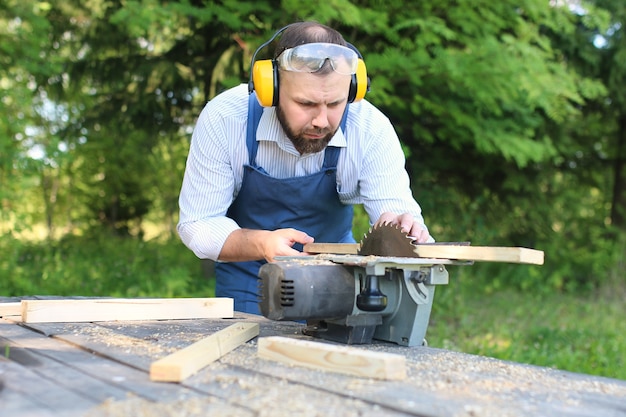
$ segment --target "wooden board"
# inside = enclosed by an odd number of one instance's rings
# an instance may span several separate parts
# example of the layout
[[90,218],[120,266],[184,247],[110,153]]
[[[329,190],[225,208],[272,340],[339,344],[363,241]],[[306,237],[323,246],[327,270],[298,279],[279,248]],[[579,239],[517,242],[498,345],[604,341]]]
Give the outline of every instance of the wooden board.
[[[68,350],[79,350],[75,347],[65,346],[57,342],[45,340],[35,336],[34,338],[31,331],[30,339],[26,339],[24,344],[13,341],[13,338],[6,338],[0,335],[0,347],[2,347],[2,354],[0,358],[0,370],[2,366],[2,360],[24,367],[14,378],[8,378],[6,372],[0,371],[0,376],[4,377],[4,382],[10,384],[12,380],[32,401],[41,402],[52,409],[58,411],[64,407],[73,407],[79,405],[83,407],[94,406],[109,398],[124,399],[128,393],[124,390],[86,375],[77,368],[83,364],[78,362],[71,367],[49,356],[62,356]],[[40,347],[32,348],[26,346],[33,346],[35,341],[54,346],[57,350],[45,350]],[[49,386],[43,393],[32,390],[32,386]],[[31,381],[27,372],[34,372],[33,376],[39,382]],[[63,395],[54,395],[55,391],[63,391]],[[83,352],[86,357],[90,354]]]
[[21,302],[8,302],[4,303],[0,303],[0,317],[17,316],[21,315]]
[[163,358],[151,364],[150,369],[150,379],[154,381],[179,382],[185,379],[244,343],[259,335],[259,325],[256,323],[236,323],[228,327],[215,333],[210,336],[174,353]]
[[388,380],[401,380],[406,378],[405,356],[381,352],[370,351],[346,346],[333,345],[326,343],[314,342],[277,336],[260,338],[258,342],[258,356],[262,358],[299,366],[364,377]]
[[234,314],[234,304],[232,298],[183,298],[161,299],[112,299],[52,300],[22,300],[22,322],[29,323],[115,321],[126,320],[154,320],[177,319],[215,318],[232,318]]
[[356,243],[310,243],[304,245],[303,250],[305,252],[313,254],[327,253],[334,254],[358,254],[360,248],[360,244]]
[[[175,384],[162,384],[150,381],[146,370],[138,370],[114,360],[107,360],[104,354],[96,354],[87,346],[75,345],[53,337],[48,337],[8,320],[0,319],[0,337],[1,357],[5,354],[3,339],[10,342],[9,361],[19,363],[25,368],[36,372],[37,379],[29,380],[23,375],[16,375],[14,379],[0,372],[0,381],[12,382],[34,400],[46,398],[38,393],[39,386],[45,387],[49,393],[57,398],[57,408],[53,408],[53,415],[85,417],[88,407],[69,395],[65,394],[66,390],[91,400],[94,406],[106,401],[127,399],[130,394],[156,402],[173,401],[180,398],[190,398],[198,395],[197,391]],[[40,416],[40,414],[19,413],[15,414],[7,413],[7,417],[13,415],[17,417]],[[0,390],[0,416],[5,417],[3,412],[4,391]],[[127,348],[109,346],[104,353]],[[76,328],[74,324],[65,324],[69,332],[75,332]],[[81,323],[79,327],[83,325],[99,327],[95,324]],[[52,402],[45,400],[45,405],[50,406]],[[70,413],[72,409],[76,411],[83,410],[79,413]]]
[[518,263],[527,264],[543,265],[544,261],[544,255],[543,251],[532,249],[516,247],[504,247],[470,246],[437,245],[416,245],[415,252],[419,257],[428,258],[433,258],[463,260]]
[[360,244],[356,243],[308,243],[303,246],[303,251],[312,254],[319,254],[323,253],[334,254],[357,254],[360,248]]
[[5,417],[18,417],[27,416],[40,417],[69,416],[79,416],[72,411],[76,408],[88,409],[98,403],[88,401],[56,384],[43,378],[32,370],[15,362],[0,357],[0,404],[0,416]]
[[[544,253],[538,250],[519,247],[505,247],[473,246],[453,244],[425,244],[423,245],[415,245],[415,249],[416,257],[422,258],[445,259],[476,261],[502,262],[543,265],[544,261]],[[308,253],[315,254],[325,253],[334,254],[358,254],[359,248],[359,244],[336,243],[312,243],[304,245],[303,251]]]

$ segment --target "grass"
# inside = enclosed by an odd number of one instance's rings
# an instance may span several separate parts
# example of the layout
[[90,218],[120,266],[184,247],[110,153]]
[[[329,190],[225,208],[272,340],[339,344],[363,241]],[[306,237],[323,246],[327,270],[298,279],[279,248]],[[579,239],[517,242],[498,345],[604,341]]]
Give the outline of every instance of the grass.
[[626,305],[623,300],[624,291],[615,291],[611,293],[591,290],[583,293],[551,293],[502,289],[488,293],[475,286],[471,287],[466,283],[456,281],[451,273],[451,284],[437,289],[427,337],[430,346],[570,371],[622,379],[626,379]]
[[[554,292],[536,287],[520,290],[502,284],[503,278],[478,279],[476,275],[480,269],[475,265],[470,267],[450,267],[450,284],[437,287],[427,337],[430,346],[513,361],[626,380],[626,326],[623,321],[626,316],[625,292],[623,287],[615,284],[606,291],[590,290],[575,292]],[[0,296],[43,295],[82,296],[157,297],[210,296],[214,295],[214,281],[199,260],[177,240],[156,240],[144,241],[105,235],[93,237],[72,237],[53,242],[27,242],[0,236]],[[484,285],[488,281],[499,285]]]
[[0,260],[0,295],[35,295],[143,297],[154,296],[164,297],[207,296],[213,292],[213,283],[203,271],[203,264],[178,240],[157,240],[145,241],[104,234],[89,237],[67,237],[59,241],[49,242],[26,242],[5,238],[0,240],[0,251],[4,255]]

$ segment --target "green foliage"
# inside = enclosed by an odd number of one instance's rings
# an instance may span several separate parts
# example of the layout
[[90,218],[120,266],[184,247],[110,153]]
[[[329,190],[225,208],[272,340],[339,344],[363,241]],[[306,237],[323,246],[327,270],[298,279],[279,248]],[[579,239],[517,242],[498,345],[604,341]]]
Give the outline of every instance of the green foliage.
[[123,238],[105,231],[88,236],[67,236],[60,241],[46,242],[28,242],[16,240],[6,236],[0,239],[0,249],[4,255],[0,263],[0,293],[6,296],[31,294],[38,295],[148,297],[212,296],[215,283],[202,273],[199,260],[177,240],[157,241],[143,241],[139,239]]
[[[370,34],[358,42],[366,45],[364,51],[372,79],[371,100],[383,107],[396,123],[402,139],[414,150],[439,140],[456,149],[476,147],[480,154],[496,154],[521,166],[550,158],[556,152],[551,138],[542,134],[540,126],[548,120],[560,123],[577,114],[583,99],[580,83],[587,85],[583,93],[601,95],[604,91],[602,84],[575,73],[565,65],[558,51],[552,49],[550,40],[539,28],[557,26],[569,33],[575,29],[568,10],[550,7],[546,2],[528,1],[516,8],[501,2],[450,2],[435,8],[427,2],[388,5],[379,19],[395,23],[384,27],[376,37],[390,39],[389,43],[376,42]],[[430,160],[437,163],[446,156],[435,155]],[[402,16],[401,20],[392,20],[388,16]]]
[[[609,272],[616,267],[624,251],[623,241],[624,236],[609,225],[609,212],[604,198],[605,192],[596,188],[586,187],[588,193],[581,195],[582,184],[571,183],[578,180],[576,176],[548,175],[544,178],[536,176],[534,183],[520,183],[509,180],[514,177],[503,171],[497,181],[485,184],[494,191],[478,193],[471,198],[459,195],[451,191],[447,192],[446,210],[440,210],[432,204],[436,197],[431,198],[432,188],[425,184],[421,192],[427,223],[431,218],[431,233],[440,241],[471,241],[473,245],[498,246],[521,246],[539,249],[545,252],[545,263],[542,267],[500,264],[478,264],[473,267],[473,272],[485,288],[498,289],[509,286],[525,290],[532,288],[538,292],[573,291],[598,287],[606,283],[610,276]],[[453,187],[465,187],[468,194],[475,187],[468,183]]]
[[451,276],[451,283],[437,290],[427,337],[430,346],[443,348],[576,372],[617,378],[626,380],[626,334],[623,330],[622,318],[626,312],[622,298],[615,294],[607,295],[597,291],[585,291],[568,294],[541,292],[537,286],[522,291],[500,290],[490,293],[484,292],[480,283],[475,282],[476,270],[459,277],[458,271],[467,267],[449,268]]
[[[283,0],[281,6],[288,14],[294,16],[294,21],[299,20],[314,20],[320,22],[342,22],[350,26],[360,26],[363,22],[360,8],[354,2],[346,0],[330,0],[323,2],[305,2],[298,0]],[[284,22],[287,24],[292,22]]]

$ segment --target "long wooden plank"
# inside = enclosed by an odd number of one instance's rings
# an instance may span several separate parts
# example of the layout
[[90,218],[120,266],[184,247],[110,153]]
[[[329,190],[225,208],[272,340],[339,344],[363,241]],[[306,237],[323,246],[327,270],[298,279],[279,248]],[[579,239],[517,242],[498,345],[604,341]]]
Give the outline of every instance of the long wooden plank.
[[[477,261],[504,262],[542,265],[544,262],[544,253],[538,250],[519,247],[504,247],[474,246],[454,244],[428,244],[424,245],[415,245],[414,251],[417,257],[423,258],[446,259]],[[304,252],[315,254],[323,253],[336,254],[358,254],[359,248],[359,244],[339,243],[311,243],[304,245]]]
[[171,299],[92,299],[70,300],[22,300],[22,322],[29,323],[116,321],[125,320],[155,320],[178,319],[215,318],[232,318],[234,314],[233,298],[173,298]]
[[19,302],[6,302],[4,303],[0,303],[0,317],[17,316],[21,315],[21,303]]
[[544,252],[539,250],[517,247],[499,247],[477,246],[434,245],[416,245],[415,252],[420,257],[431,258],[463,260],[516,263],[542,265],[544,262]]
[[150,367],[150,379],[154,381],[173,382],[180,382],[249,340],[259,335],[259,323],[236,323],[211,335],[185,348],[152,363]]
[[371,351],[347,346],[341,346],[277,336],[259,338],[258,344],[258,357],[292,365],[339,373],[371,378],[389,380],[401,380],[406,378],[406,363],[404,356],[382,352]]

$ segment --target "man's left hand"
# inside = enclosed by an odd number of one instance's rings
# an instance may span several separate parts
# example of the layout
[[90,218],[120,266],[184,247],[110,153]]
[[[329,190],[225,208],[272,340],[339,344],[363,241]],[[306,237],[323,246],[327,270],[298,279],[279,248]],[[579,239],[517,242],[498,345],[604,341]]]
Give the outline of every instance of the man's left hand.
[[404,232],[409,236],[414,237],[417,242],[421,243],[431,242],[435,240],[430,235],[424,224],[414,218],[413,214],[405,213],[399,215],[391,212],[384,212],[375,224],[376,226],[384,224],[390,224],[398,226]]

